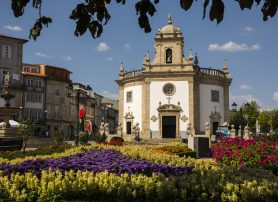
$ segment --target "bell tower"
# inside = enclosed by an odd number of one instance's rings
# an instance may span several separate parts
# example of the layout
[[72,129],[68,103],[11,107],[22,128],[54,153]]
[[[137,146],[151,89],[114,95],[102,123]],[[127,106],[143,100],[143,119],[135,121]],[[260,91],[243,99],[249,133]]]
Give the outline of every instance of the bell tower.
[[168,22],[167,25],[160,29],[159,28],[155,38],[155,44],[154,46],[155,50],[155,54],[154,59],[152,63],[153,66],[158,65],[162,66],[165,65],[169,66],[174,65],[182,65],[183,63],[183,55],[184,39],[179,27],[176,26],[172,24],[172,18],[169,14],[168,18]]

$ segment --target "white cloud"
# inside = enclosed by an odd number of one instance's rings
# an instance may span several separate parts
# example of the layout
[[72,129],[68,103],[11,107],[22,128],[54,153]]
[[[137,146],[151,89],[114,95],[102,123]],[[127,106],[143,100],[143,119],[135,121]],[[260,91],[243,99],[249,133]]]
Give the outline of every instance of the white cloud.
[[40,57],[47,58],[53,58],[53,56],[47,55],[43,53],[39,52],[36,52],[35,55]]
[[100,94],[104,96],[105,97],[107,97],[111,99],[118,100],[118,94],[111,92],[107,90],[103,91],[100,93]]
[[100,43],[99,44],[96,48],[96,50],[102,52],[110,50],[110,47],[106,44],[108,43],[102,42]]
[[132,48],[130,44],[129,43],[125,43],[124,46],[125,49],[127,50],[131,50]]
[[250,26],[246,26],[244,29],[245,32],[252,32],[254,29]]
[[259,102],[259,100],[257,98],[250,94],[245,94],[247,95],[233,95],[231,96],[231,100],[236,102],[237,103],[239,104],[237,105],[241,105],[247,102],[256,101],[258,104]]
[[273,100],[277,102],[278,105],[278,92],[274,92],[273,95]]
[[[251,94],[235,95],[234,96],[231,92],[230,99],[231,104],[233,102],[237,103],[238,108],[239,107],[245,103],[253,101],[257,101],[256,102],[260,108],[260,110],[270,110],[271,108],[265,104],[260,100]],[[278,91],[277,93],[277,100],[278,98]]]
[[4,27],[4,28],[9,29],[9,30],[18,32],[22,30],[22,28],[18,26],[7,25],[5,26]]
[[261,48],[259,43],[254,44],[250,46],[247,45],[243,43],[244,44],[238,44],[232,41],[230,41],[222,45],[218,44],[210,44],[208,50],[211,51],[222,51],[231,52],[248,51],[259,50]]
[[71,61],[72,59],[72,57],[68,55],[64,55],[63,54],[62,59],[66,61]]
[[251,50],[260,50],[261,48],[259,43],[255,44],[253,44],[250,49]]
[[251,86],[244,84],[240,86],[240,90],[251,90],[253,88]]
[[112,61],[114,59],[111,57],[106,57],[104,58],[108,61]]

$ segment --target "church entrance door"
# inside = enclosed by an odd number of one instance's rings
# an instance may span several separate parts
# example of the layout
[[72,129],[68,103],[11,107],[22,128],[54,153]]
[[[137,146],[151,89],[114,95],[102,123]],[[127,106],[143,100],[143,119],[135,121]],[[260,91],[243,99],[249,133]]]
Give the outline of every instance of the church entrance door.
[[219,123],[217,122],[213,122],[213,135],[216,135],[216,131],[219,125]]
[[176,116],[162,116],[162,138],[176,138]]

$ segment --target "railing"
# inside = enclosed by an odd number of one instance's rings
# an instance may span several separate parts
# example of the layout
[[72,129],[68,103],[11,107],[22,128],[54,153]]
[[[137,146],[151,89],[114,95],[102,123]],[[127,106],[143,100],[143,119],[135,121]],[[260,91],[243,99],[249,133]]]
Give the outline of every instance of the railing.
[[[21,90],[22,88],[22,83],[21,85],[20,81],[12,80],[9,85],[9,89],[14,90]],[[4,86],[4,82],[2,81],[0,81],[0,88],[1,90]]]
[[39,92],[44,92],[44,88],[42,87],[36,87],[28,86],[24,86],[24,88],[26,91]]
[[142,71],[143,70],[131,70],[133,71],[125,72],[124,74],[124,78],[134,77],[137,76],[141,75]]
[[199,68],[199,71],[202,73],[210,75],[215,76],[225,77],[225,73],[222,71],[217,69],[207,68]]

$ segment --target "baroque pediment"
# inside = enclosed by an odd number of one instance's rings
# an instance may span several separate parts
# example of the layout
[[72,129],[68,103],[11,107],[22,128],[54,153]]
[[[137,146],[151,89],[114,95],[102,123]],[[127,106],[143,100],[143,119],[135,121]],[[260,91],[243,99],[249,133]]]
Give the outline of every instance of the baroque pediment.
[[161,111],[181,111],[181,107],[173,104],[166,104],[159,106],[160,107],[156,110]]

